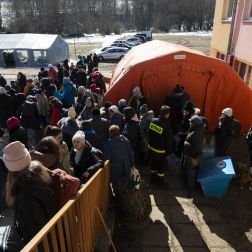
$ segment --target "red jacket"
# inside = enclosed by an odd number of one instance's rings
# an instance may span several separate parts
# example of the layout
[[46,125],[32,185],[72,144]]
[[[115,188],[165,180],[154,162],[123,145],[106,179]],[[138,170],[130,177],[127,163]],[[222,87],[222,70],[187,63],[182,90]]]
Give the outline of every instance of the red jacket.
[[48,72],[49,78],[50,79],[54,81],[58,80],[57,79],[57,72],[55,68],[54,67],[50,67],[52,68],[49,68]]
[[61,110],[59,108],[55,107],[52,108],[51,117],[51,125],[53,126],[57,126],[58,121],[61,119]]

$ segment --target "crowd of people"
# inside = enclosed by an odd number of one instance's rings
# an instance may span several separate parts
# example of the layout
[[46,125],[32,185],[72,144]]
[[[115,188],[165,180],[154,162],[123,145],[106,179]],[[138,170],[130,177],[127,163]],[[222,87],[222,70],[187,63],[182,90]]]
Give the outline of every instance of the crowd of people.
[[[165,179],[167,162],[171,154],[175,153],[182,161],[183,173],[189,192],[196,186],[196,174],[200,164],[205,134],[207,127],[207,120],[202,115],[188,95],[186,99],[179,99],[181,110],[174,113],[174,104],[164,104],[155,119],[154,112],[148,106],[148,100],[137,85],[133,88],[131,98],[127,101],[121,98],[116,105],[102,99],[107,87],[103,80],[103,76],[98,69],[98,63],[89,55],[86,60],[80,57],[76,65],[65,62],[56,66],[48,65],[48,69],[42,68],[38,74],[32,79],[27,79],[23,73],[18,73],[17,80],[8,84],[4,77],[0,75],[0,117],[1,137],[0,141],[1,173],[1,180],[6,176],[6,204],[14,209],[15,223],[24,242],[27,243],[56,212],[59,208],[51,186],[52,182],[50,175],[46,169],[53,170],[59,168],[67,173],[80,179],[82,184],[89,180],[97,170],[103,167],[104,161],[110,160],[110,180],[116,192],[117,185],[121,178],[130,178],[131,170],[136,164],[145,165],[150,163],[151,184],[161,188],[166,189]],[[234,137],[234,116],[231,108],[225,108],[216,127],[216,155],[225,155],[226,147]],[[178,84],[174,90],[172,96],[181,97],[187,94]],[[1,197],[1,206],[4,206],[5,199]]]

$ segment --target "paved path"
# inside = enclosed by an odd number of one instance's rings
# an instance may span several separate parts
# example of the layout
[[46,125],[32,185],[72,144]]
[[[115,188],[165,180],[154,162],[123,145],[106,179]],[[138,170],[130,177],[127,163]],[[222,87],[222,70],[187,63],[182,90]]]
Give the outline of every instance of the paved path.
[[[252,241],[245,237],[243,242],[235,242],[232,232],[229,227],[229,223],[227,223],[221,218],[217,203],[222,199],[213,199],[204,197],[200,189],[196,190],[192,199],[187,199],[187,191],[184,186],[180,177],[167,177],[170,186],[169,190],[150,189],[150,199],[152,207],[152,211],[150,215],[150,222],[142,231],[136,232],[128,232],[119,226],[119,236],[115,237],[118,248],[118,251],[125,252],[160,252],[171,251],[178,252],[183,251],[190,252],[219,251],[223,252],[242,251],[252,251]],[[252,235],[251,229],[248,235]]]

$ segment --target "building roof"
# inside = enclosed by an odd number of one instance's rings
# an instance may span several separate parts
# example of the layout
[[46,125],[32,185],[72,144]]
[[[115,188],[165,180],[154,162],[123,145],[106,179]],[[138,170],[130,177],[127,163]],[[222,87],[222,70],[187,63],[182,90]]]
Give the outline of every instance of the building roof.
[[0,34],[0,49],[5,49],[3,50],[12,49],[33,49],[44,50],[50,48],[58,36],[59,35],[40,34],[23,33],[19,34]]

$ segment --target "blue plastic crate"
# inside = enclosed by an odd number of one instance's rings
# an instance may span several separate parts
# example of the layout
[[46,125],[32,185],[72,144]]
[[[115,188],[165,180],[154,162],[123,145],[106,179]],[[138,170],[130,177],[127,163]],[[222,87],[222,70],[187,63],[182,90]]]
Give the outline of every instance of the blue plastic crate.
[[228,187],[230,181],[235,175],[235,173],[232,162],[230,157],[218,157],[214,158],[210,158],[203,160],[203,164],[202,167],[198,173],[198,182],[200,182],[205,196],[217,197],[221,197],[226,191]]

